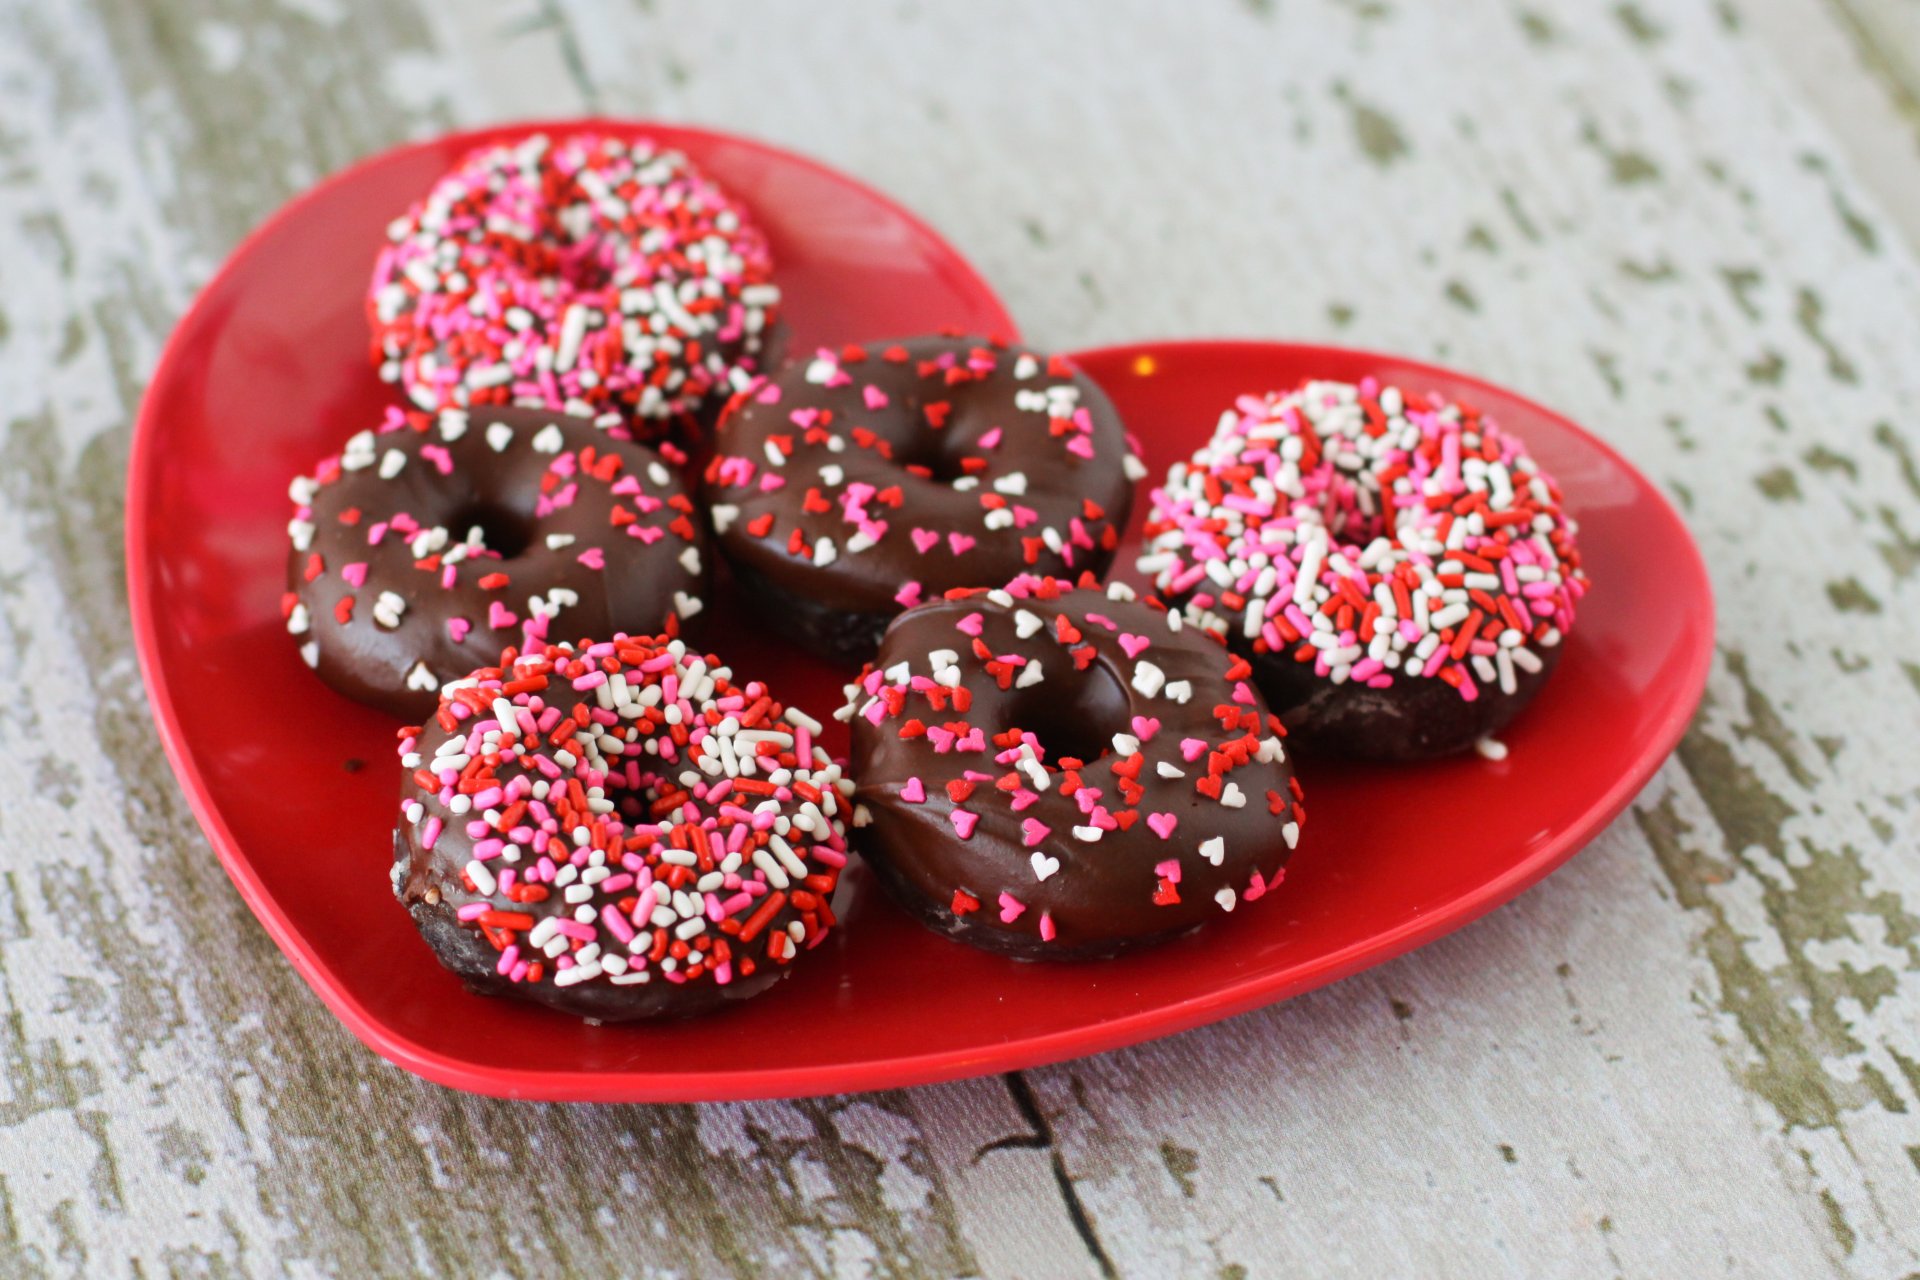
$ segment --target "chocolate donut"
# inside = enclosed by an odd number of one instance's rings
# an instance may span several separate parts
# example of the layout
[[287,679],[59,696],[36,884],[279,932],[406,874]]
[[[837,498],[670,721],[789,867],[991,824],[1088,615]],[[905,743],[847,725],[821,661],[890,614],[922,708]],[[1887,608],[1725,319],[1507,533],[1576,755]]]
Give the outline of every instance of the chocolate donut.
[[766,239],[744,208],[680,155],[649,140],[579,134],[552,141],[538,133],[518,143],[476,149],[389,229],[390,244],[379,255],[367,303],[374,360],[384,379],[401,384],[412,404],[425,410],[516,403],[594,417],[611,410],[616,433],[650,438],[677,424],[701,425],[761,366],[780,303]]
[[1129,587],[1022,577],[1004,590],[962,591],[907,611],[888,629],[874,663],[848,688],[857,847],[893,898],[930,929],[981,948],[1027,958],[1103,958],[1182,934],[1260,897],[1279,884],[1305,815],[1281,739],[1284,731],[1248,680],[1249,664],[1154,601],[1138,601]]
[[447,684],[427,726],[402,730],[399,748],[405,774],[395,843],[394,890],[443,964],[477,992],[522,998],[601,1022],[696,1013],[753,996],[783,976],[800,953],[819,944],[835,921],[831,903],[846,856],[842,812],[850,785],[813,737],[820,725],[773,700],[758,681],[739,686],[716,658],[695,656],[677,637],[610,639],[545,647]]
[[289,586],[282,607],[305,662],[340,693],[403,717],[419,719],[433,712],[441,683],[498,661],[504,648],[543,639],[556,617],[567,629],[602,635],[621,629],[655,632],[701,610],[704,534],[676,469],[646,445],[611,440],[589,422],[537,409],[489,408],[427,414],[393,409],[379,427],[353,436],[342,453],[291,484]]
[[1359,385],[1313,380],[1290,392],[1243,397],[1224,414],[1211,441],[1155,489],[1139,569],[1194,622],[1253,659],[1257,681],[1301,748],[1382,760],[1415,760],[1479,747],[1493,757],[1505,752],[1492,736],[1526,705],[1548,679],[1587,582],[1559,491],[1514,438],[1469,405],[1413,395],[1367,378]]
[[1103,574],[1111,563],[1142,467],[1106,395],[1065,361],[1021,346],[967,337],[923,337],[866,348],[851,346],[792,361],[735,399],[719,427],[716,455],[706,469],[706,493],[718,541],[748,593],[772,619],[816,652],[855,663],[870,657],[888,621],[902,609],[957,587],[996,586],[1023,572]]

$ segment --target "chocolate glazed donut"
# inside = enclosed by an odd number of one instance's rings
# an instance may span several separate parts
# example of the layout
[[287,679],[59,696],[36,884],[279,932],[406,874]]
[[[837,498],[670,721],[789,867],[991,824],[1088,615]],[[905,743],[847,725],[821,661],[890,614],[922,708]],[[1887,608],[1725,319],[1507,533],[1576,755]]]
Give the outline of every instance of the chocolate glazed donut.
[[1588,582],[1559,490],[1513,437],[1469,405],[1410,394],[1368,378],[1357,384],[1311,381],[1285,393],[1241,397],[1222,416],[1212,439],[1154,489],[1139,566],[1168,602],[1252,660],[1256,680],[1302,750],[1390,761],[1425,759],[1473,749],[1498,759],[1506,748],[1490,737],[1523,709],[1553,673]]
[[598,1021],[689,1015],[736,1003],[766,989],[827,935],[845,852],[845,779],[812,737],[819,724],[773,700],[758,681],[735,685],[728,669],[673,637],[615,637],[545,647],[446,685],[436,714],[424,727],[401,730],[402,785],[392,878],[394,892],[439,960],[475,992],[527,1000]]
[[1145,474],[1104,392],[1061,358],[980,338],[922,337],[869,347],[851,346],[792,361],[737,396],[719,425],[717,451],[705,471],[706,494],[718,540],[746,591],[766,614],[816,653],[852,662],[870,657],[888,621],[902,609],[955,588],[1000,584],[1022,573],[1105,573],[1131,508],[1133,482]]
[[363,431],[313,476],[296,479],[285,615],[306,663],[339,692],[401,717],[419,720],[433,712],[440,684],[497,662],[504,648],[540,640],[554,621],[569,631],[604,636],[617,630],[651,633],[701,610],[704,535],[678,472],[647,446],[611,440],[588,421],[537,409],[491,408],[434,414],[392,412],[379,429]]
[[1046,579],[1020,579],[1005,590],[966,592],[907,611],[889,628],[875,662],[849,690],[857,846],[892,898],[932,930],[985,949],[1025,958],[1101,958],[1183,934],[1262,896],[1279,883],[1305,815],[1281,739],[1284,732],[1249,681],[1249,664],[1153,601],[1140,602],[1125,585],[1073,587]]

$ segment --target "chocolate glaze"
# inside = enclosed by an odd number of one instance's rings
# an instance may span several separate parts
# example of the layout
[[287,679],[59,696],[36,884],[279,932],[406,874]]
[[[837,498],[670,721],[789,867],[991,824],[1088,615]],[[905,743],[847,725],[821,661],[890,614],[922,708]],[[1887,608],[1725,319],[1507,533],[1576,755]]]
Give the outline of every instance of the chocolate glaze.
[[[320,677],[343,694],[408,719],[432,714],[439,684],[498,661],[503,648],[545,635],[544,611],[567,633],[651,632],[698,612],[705,573],[703,528],[676,469],[646,445],[611,440],[589,422],[543,410],[506,407],[395,416],[322,466],[316,481],[297,481],[292,550],[289,557],[289,625]],[[447,557],[476,525],[484,550],[457,558],[446,586]],[[398,624],[378,607],[384,592],[401,601]],[[346,622],[336,612],[343,599],[353,601]],[[345,575],[365,566],[359,586]]]
[[[849,691],[857,846],[895,900],[935,931],[986,949],[1029,958],[1100,958],[1182,934],[1260,896],[1277,884],[1304,815],[1274,719],[1248,680],[1249,667],[1204,634],[1117,584],[1106,589],[1022,580],[1005,592],[983,592],[910,609],[890,626],[873,665]],[[1001,754],[1018,749],[1018,729],[1036,737],[1047,787],[1036,787],[1033,767]],[[955,692],[928,678],[942,649],[956,655]],[[1042,679],[1020,688],[1024,665],[1004,662],[1011,655],[1040,665]],[[953,821],[956,810],[978,816],[964,838]],[[1023,909],[1007,921],[1003,892]],[[1162,872],[1169,859],[1178,867],[1177,884]],[[1043,916],[1057,933],[1044,939]]]
[[863,660],[904,601],[933,598],[952,588],[1004,583],[1019,573],[1105,573],[1130,510],[1139,464],[1107,396],[1059,357],[979,338],[921,337],[798,357],[738,396],[718,428],[716,454],[706,469],[706,494],[720,544],[747,583],[772,588],[754,593],[765,613],[817,652],[842,659]]

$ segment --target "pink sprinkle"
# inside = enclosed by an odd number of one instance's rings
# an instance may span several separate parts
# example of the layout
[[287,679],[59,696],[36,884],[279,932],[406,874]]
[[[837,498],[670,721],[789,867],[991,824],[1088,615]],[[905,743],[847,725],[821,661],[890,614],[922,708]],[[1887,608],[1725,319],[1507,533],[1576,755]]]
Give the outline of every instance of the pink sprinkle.
[[981,449],[994,449],[1000,444],[1002,437],[1002,429],[997,426],[979,436],[978,445]]
[[921,779],[917,776],[909,779],[902,789],[900,798],[909,803],[919,804],[925,801],[926,793]]
[[1190,763],[1196,760],[1207,752],[1208,748],[1207,743],[1202,740],[1191,738],[1183,738],[1181,745],[1181,750],[1184,760]]
[[1026,818],[1023,823],[1023,840],[1027,846],[1032,847],[1039,846],[1051,832],[1051,827],[1035,818]]
[[911,531],[911,538],[916,548],[921,554],[925,554],[940,541],[938,532],[920,528],[916,528]]
[[355,562],[343,566],[341,570],[341,577],[352,586],[356,588],[363,587],[367,577],[369,565],[365,562]]
[[1050,913],[1042,911],[1039,921],[1039,934],[1043,941],[1052,942],[1056,936],[1056,931]]
[[982,634],[983,624],[983,615],[977,611],[966,616],[956,623],[956,628],[964,633],[977,638]]
[[1135,736],[1143,743],[1150,741],[1161,728],[1161,722],[1158,718],[1139,716],[1135,715],[1131,720],[1131,727]]
[[948,543],[954,555],[961,555],[975,546],[977,541],[974,537],[956,531],[948,534]]
[[1147,637],[1126,633],[1121,633],[1118,638],[1119,643],[1130,659],[1135,659],[1150,646],[1151,642]]
[[1147,822],[1150,828],[1163,840],[1169,839],[1178,825],[1178,820],[1175,814],[1167,812],[1154,812],[1147,815]]
[[1067,450],[1083,458],[1090,459],[1094,457],[1094,449],[1089,436],[1076,434],[1067,443]]
[[870,410],[875,410],[885,407],[889,402],[888,396],[876,386],[870,384],[863,387],[863,397],[866,407]]
[[896,594],[895,601],[906,608],[911,608],[920,603],[923,590],[922,585],[916,581],[907,581]]
[[1177,859],[1169,859],[1155,865],[1155,873],[1173,884],[1178,884],[1181,879],[1181,869]]
[[576,558],[579,563],[592,570],[599,571],[605,568],[604,552],[599,546],[591,547],[580,553]]
[[512,628],[517,621],[517,615],[504,607],[498,600],[490,602],[489,611],[489,626],[496,630]]
[[1013,897],[1010,893],[1003,892],[999,895],[1000,915],[1001,922],[1010,924],[1026,911],[1026,906]]
[[962,809],[953,809],[949,815],[950,820],[960,838],[964,840],[970,838],[979,820],[978,814]]

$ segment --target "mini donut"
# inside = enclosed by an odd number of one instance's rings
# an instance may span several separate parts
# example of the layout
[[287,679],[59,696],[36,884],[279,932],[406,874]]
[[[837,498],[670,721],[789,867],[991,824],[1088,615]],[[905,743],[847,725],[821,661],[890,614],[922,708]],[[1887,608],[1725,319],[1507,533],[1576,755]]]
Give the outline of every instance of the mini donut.
[[799,954],[818,945],[836,921],[831,903],[846,858],[843,810],[850,785],[814,738],[820,724],[772,699],[759,681],[738,685],[716,658],[697,656],[678,638],[615,636],[609,641],[544,646],[446,685],[426,726],[401,730],[399,749],[405,777],[392,876],[395,892],[442,963],[476,992],[522,998],[601,1022],[696,1013],[753,996],[786,974]]
[[854,663],[870,657],[887,623],[902,609],[955,588],[998,585],[1021,573],[1104,573],[1111,563],[1143,469],[1109,400],[1097,385],[1059,357],[988,339],[939,336],[820,352],[791,362],[735,399],[718,430],[716,454],[706,467],[706,494],[717,538],[746,591],[768,615],[815,652]]
[[367,303],[374,361],[385,380],[400,383],[413,405],[424,410],[515,403],[593,417],[612,411],[617,433],[650,438],[675,425],[704,423],[760,365],[781,302],[766,238],[743,206],[678,153],[645,138],[630,140],[587,133],[551,140],[543,134],[474,151],[388,230],[389,242],[378,259]]
[[610,440],[590,423],[545,411],[507,407],[429,414],[391,409],[379,427],[354,435],[342,453],[294,482],[285,619],[306,663],[338,692],[405,718],[420,719],[433,712],[441,683],[498,661],[503,649],[543,639],[556,617],[569,629],[597,634],[674,627],[702,610],[704,531],[676,469],[643,444]]
[[1528,703],[1549,677],[1588,581],[1558,489],[1513,436],[1469,405],[1413,395],[1369,378],[1358,384],[1312,380],[1289,392],[1243,396],[1222,417],[1211,441],[1155,488],[1139,568],[1187,617],[1254,661],[1255,678],[1301,747],[1378,760],[1422,760],[1479,746],[1489,756],[1505,754],[1492,736]]
[[1279,884],[1305,818],[1300,792],[1281,740],[1285,732],[1248,680],[1249,664],[1153,600],[1139,601],[1127,586],[1022,577],[1003,590],[963,590],[906,612],[889,627],[874,663],[848,688],[857,847],[894,900],[932,930],[978,947],[1027,959],[1103,958],[1183,934],[1259,898]]

